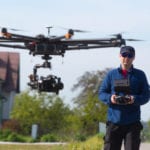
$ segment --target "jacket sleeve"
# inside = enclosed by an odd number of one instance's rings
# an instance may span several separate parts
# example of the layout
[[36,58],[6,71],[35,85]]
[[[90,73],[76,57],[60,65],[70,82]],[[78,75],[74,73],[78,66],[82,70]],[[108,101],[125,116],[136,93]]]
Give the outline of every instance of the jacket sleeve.
[[100,86],[98,96],[99,96],[99,100],[100,100],[104,103],[108,105],[111,103],[111,84],[110,73],[108,73]]
[[141,90],[139,95],[133,95],[135,99],[134,104],[135,105],[143,105],[147,103],[149,101],[150,97],[150,91],[149,86],[145,73],[143,72],[141,79],[140,77],[141,83],[141,89],[140,87]]

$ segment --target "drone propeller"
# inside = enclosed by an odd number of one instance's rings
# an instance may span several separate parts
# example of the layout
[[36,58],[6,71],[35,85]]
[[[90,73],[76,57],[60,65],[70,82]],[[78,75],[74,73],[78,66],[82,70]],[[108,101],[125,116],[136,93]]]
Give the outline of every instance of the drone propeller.
[[12,28],[2,27],[0,26],[1,29],[7,31],[8,28],[8,30],[17,31],[25,31],[21,29]]
[[6,37],[9,38],[13,35],[7,31],[9,30],[7,29],[14,31],[25,31],[20,29],[11,28],[1,27],[0,25],[1,30],[1,34]]
[[84,33],[89,32],[89,31],[77,29],[70,28],[60,27],[62,26],[57,26],[57,27],[65,30],[69,30],[67,31],[72,30],[73,32]]
[[144,41],[145,40],[135,39],[126,39],[124,40],[131,41],[136,41],[134,42],[138,41],[136,42],[140,41]]
[[24,30],[12,28],[8,28],[9,30],[16,31],[22,31]]
[[119,34],[112,34],[112,36],[114,36],[118,39],[124,39],[125,41],[129,41],[133,42],[136,41],[134,42],[138,41],[136,42],[140,41],[144,41],[143,40],[137,39],[128,39],[122,38],[122,33],[117,33]]
[[88,31],[76,29],[70,29],[68,30],[73,30],[74,32],[83,33],[90,32]]

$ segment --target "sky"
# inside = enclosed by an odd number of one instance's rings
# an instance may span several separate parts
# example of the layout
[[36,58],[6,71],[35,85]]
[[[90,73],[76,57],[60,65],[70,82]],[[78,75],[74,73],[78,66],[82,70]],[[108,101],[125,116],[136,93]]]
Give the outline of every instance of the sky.
[[[66,30],[61,29],[58,27],[86,30],[91,32],[82,34],[77,32],[73,38],[95,38],[112,37],[112,34],[122,33],[124,38],[134,38],[144,40],[141,42],[127,42],[127,45],[132,45],[136,50],[136,58],[134,62],[134,66],[144,71],[150,84],[150,69],[149,64],[150,32],[149,28],[150,26],[150,0],[128,0],[124,1],[116,0],[57,0],[10,0],[0,0],[0,27],[14,28],[24,30],[16,33],[34,36],[38,34],[43,34],[47,35],[47,26],[53,26],[50,33],[57,36],[65,34]],[[104,48],[100,49],[87,50],[77,51],[70,51],[65,53],[65,57],[56,56],[52,58],[52,70],[38,70],[38,74],[44,75],[53,74],[61,77],[64,84],[64,89],[60,92],[60,96],[64,99],[66,103],[71,104],[71,99],[76,96],[77,92],[72,92],[71,89],[81,76],[87,71],[92,71],[103,70],[106,68],[114,68],[119,66],[119,48]],[[30,55],[27,50],[11,49],[1,47],[0,51],[5,51],[20,52],[20,63],[21,91],[27,89],[27,82],[29,82],[28,75],[32,73],[33,68],[35,64],[42,64],[41,56],[34,57]],[[149,110],[150,106],[150,102],[142,107],[142,120],[145,121],[150,120],[150,115]]]

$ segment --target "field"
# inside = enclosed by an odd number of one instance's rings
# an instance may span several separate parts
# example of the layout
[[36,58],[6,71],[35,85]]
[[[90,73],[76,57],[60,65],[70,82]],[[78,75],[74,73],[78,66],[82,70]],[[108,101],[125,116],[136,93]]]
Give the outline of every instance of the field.
[[66,144],[60,143],[62,144],[54,143],[43,143],[45,144],[41,143],[0,143],[0,150],[100,150],[103,144],[102,141],[101,137],[97,136],[95,136],[89,139],[84,142],[75,142]]
[[26,143],[22,144],[17,144],[13,143],[15,144],[0,144],[0,150],[67,150],[66,147],[67,149],[67,145],[58,145],[44,144],[24,144]]

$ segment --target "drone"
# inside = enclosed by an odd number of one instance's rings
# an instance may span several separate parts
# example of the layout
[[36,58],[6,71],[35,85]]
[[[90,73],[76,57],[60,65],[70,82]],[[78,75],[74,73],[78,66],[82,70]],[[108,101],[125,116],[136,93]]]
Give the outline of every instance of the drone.
[[[9,33],[7,28],[3,27],[1,30],[2,36],[0,36],[0,47],[23,49],[28,50],[30,55],[37,56],[41,56],[41,57],[44,61],[44,63],[40,65],[35,65],[33,69],[33,74],[29,75],[30,82],[28,84],[31,88],[36,90],[36,89],[40,92],[55,92],[57,95],[59,92],[59,90],[62,90],[64,86],[62,82],[61,83],[61,78],[54,75],[48,75],[47,77],[43,77],[43,76],[39,77],[37,74],[37,70],[40,68],[50,68],[51,70],[51,64],[50,60],[52,59],[52,56],[61,56],[63,57],[66,51],[80,50],[85,49],[105,48],[116,47],[120,47],[124,45],[126,45],[126,41],[139,41],[135,39],[123,39],[121,34],[112,35],[115,36],[111,38],[89,39],[72,39],[72,36],[73,38],[75,32],[86,32],[82,30],[72,29],[68,29],[68,31],[66,34],[59,36],[50,36],[50,28],[52,27],[47,27],[48,31],[48,36],[46,36],[42,34],[40,34],[34,37],[32,36],[28,36],[19,34],[15,34],[10,32]],[[13,29],[11,29],[15,31],[17,30]]]

